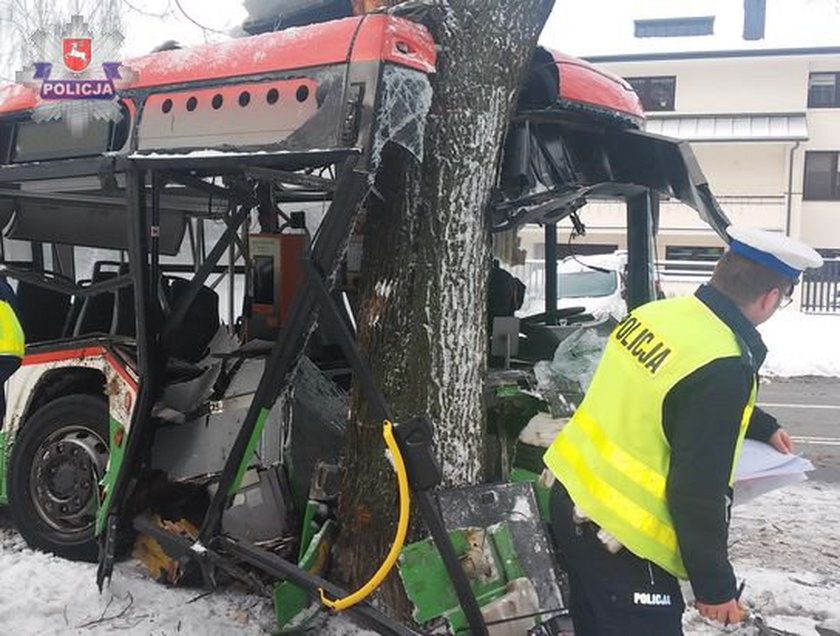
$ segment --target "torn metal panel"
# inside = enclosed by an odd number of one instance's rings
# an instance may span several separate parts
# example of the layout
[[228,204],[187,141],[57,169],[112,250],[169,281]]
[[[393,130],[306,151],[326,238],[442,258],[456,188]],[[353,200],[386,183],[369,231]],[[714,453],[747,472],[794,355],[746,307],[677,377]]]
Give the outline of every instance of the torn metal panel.
[[558,582],[558,576],[553,564],[552,549],[541,519],[532,485],[528,483],[487,485],[442,491],[438,495],[442,515],[447,528],[482,527],[492,532],[496,524],[506,523],[510,530],[511,551],[516,554],[522,574],[533,582],[542,610],[561,610],[564,606]]
[[695,209],[703,220],[724,238],[729,220],[712,193],[688,143],[635,130],[581,125],[573,122],[547,122],[528,121],[517,123],[507,142],[505,168],[502,175],[500,197],[492,211],[492,230],[501,231],[526,223],[556,222],[580,208],[592,197],[629,198],[651,189],[666,197],[673,197]]
[[[173,481],[192,479],[215,474],[221,471],[230,452],[266,362],[261,359],[249,359],[244,361],[225,393],[230,408],[214,413],[207,413],[173,426],[164,426],[157,431],[151,456],[153,468],[165,470]],[[282,432],[286,422],[282,400],[278,400],[269,413],[257,451],[261,465],[267,466],[280,461]],[[206,391],[207,381],[202,377],[167,387],[164,396],[168,403],[186,409],[192,395]],[[215,367],[211,367],[204,375],[214,377],[219,373]],[[228,398],[249,395],[251,399],[231,402]]]

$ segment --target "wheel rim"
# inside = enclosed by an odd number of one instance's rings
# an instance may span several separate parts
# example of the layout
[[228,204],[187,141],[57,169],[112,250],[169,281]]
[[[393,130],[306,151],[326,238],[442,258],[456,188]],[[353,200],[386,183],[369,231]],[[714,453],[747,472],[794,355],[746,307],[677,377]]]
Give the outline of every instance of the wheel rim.
[[62,428],[49,435],[39,446],[33,461],[30,473],[30,495],[38,514],[47,525],[65,535],[71,540],[74,536],[84,534],[94,526],[99,501],[98,484],[105,471],[108,458],[108,447],[104,440],[90,426],[76,425]]

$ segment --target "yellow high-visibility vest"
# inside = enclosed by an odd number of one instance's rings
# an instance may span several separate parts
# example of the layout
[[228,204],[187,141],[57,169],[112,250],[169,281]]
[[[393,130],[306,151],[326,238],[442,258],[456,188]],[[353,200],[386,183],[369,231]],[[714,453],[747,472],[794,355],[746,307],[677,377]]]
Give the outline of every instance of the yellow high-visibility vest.
[[0,300],[0,355],[13,356],[21,358],[24,356],[25,344],[24,335],[19,321],[13,309],[7,302]]
[[[567,489],[572,499],[589,517],[639,557],[648,559],[679,578],[687,579],[666,497],[666,484],[670,463],[670,447],[664,432],[662,417],[664,401],[669,391],[681,380],[713,360],[741,356],[741,349],[732,330],[695,296],[663,300],[642,306],[626,317],[611,334],[600,363],[584,399],[571,420],[554,441],[544,456],[545,464]],[[753,386],[742,416],[729,482],[733,480],[735,466],[755,403],[757,386],[753,379]]]

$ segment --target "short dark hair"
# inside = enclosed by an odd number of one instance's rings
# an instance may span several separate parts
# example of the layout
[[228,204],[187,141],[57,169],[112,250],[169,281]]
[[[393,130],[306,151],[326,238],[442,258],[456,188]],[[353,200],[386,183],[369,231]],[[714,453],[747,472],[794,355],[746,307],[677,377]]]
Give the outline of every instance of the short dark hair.
[[788,289],[795,281],[759,263],[731,251],[727,250],[718,262],[716,266],[710,282],[712,286],[727,296],[739,306],[746,306],[774,288],[784,291]]

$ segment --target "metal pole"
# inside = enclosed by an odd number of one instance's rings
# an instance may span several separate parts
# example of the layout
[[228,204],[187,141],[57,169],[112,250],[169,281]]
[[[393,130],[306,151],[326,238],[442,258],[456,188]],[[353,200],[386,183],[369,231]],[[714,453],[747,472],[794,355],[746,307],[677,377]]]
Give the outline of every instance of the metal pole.
[[96,582],[101,590],[105,580],[110,580],[116,556],[116,536],[120,517],[131,480],[131,470],[138,466],[137,455],[142,449],[147,436],[146,428],[150,423],[150,417],[156,385],[155,380],[157,370],[154,321],[148,321],[149,299],[148,265],[150,224],[145,201],[145,173],[130,166],[126,172],[126,191],[128,214],[128,248],[136,311],[136,339],[138,374],[138,390],[122,460],[119,465],[116,478],[103,503],[106,524],[99,534],[101,547]]
[[555,324],[555,319],[554,315],[557,309],[557,298],[558,294],[557,283],[557,227],[556,223],[546,223],[545,228],[545,312],[551,314],[548,318],[547,324]]
[[[228,328],[232,330],[234,322],[235,271],[236,253],[236,248],[235,241],[231,241],[228,250]],[[232,203],[228,211],[228,215],[232,210]]]
[[652,198],[657,195],[649,189],[627,199],[627,229],[628,269],[626,280],[626,300],[629,311],[653,299],[652,286],[652,252],[651,248],[652,232]]
[[799,148],[801,143],[800,141],[798,141],[790,148],[788,159],[788,182],[786,202],[786,235],[791,237],[792,223],[793,188],[793,186],[795,151]]

